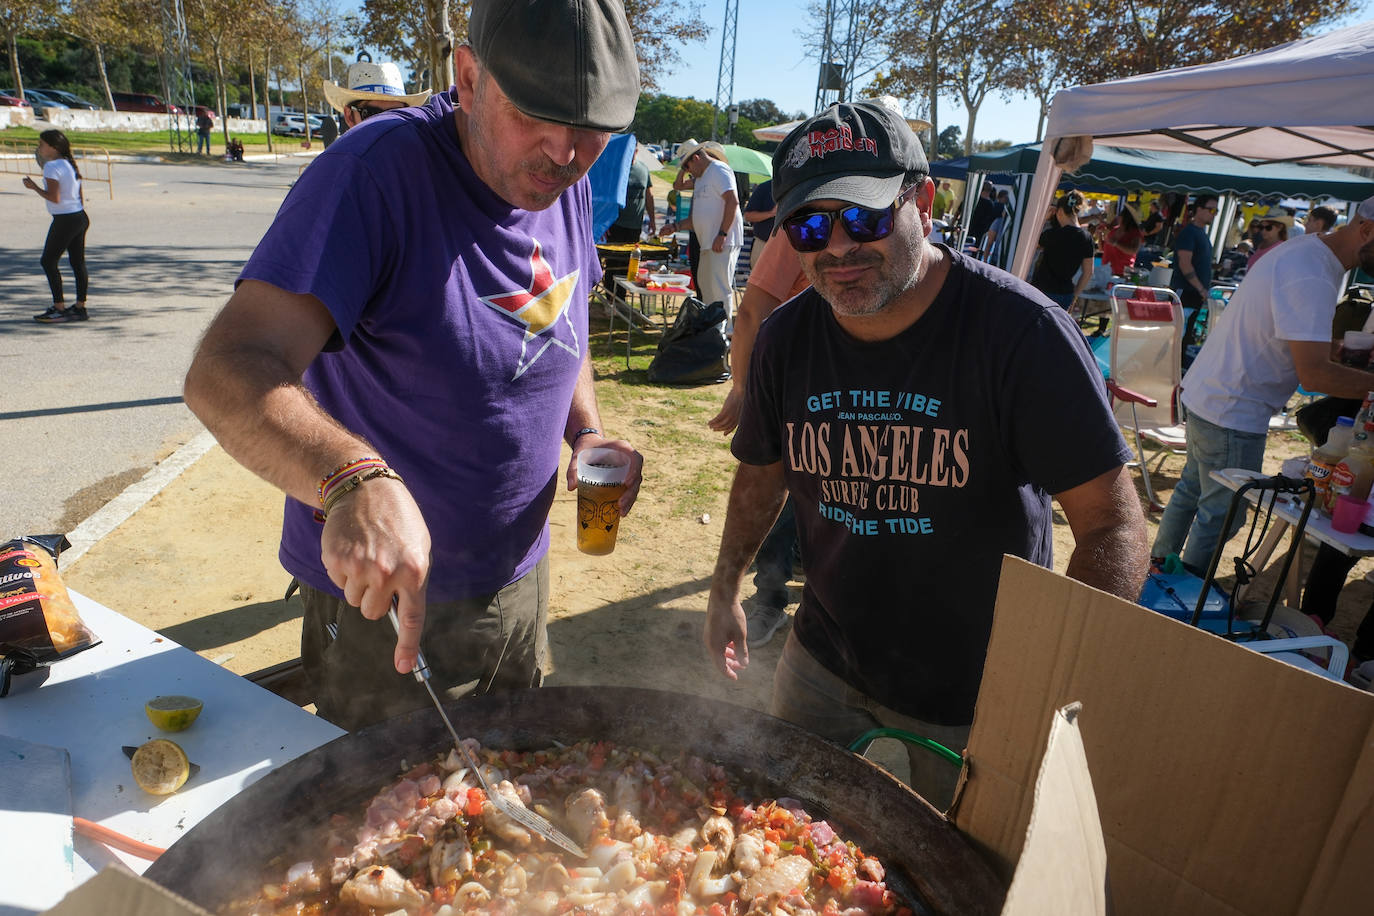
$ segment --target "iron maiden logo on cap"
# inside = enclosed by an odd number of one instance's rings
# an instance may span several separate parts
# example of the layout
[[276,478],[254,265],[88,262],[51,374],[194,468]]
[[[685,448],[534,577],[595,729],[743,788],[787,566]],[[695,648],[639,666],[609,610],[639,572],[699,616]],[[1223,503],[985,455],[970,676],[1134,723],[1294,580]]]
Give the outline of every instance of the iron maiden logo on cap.
[[812,131],[808,134],[808,144],[807,151],[810,156],[823,158],[827,152],[833,152],[841,150],[867,152],[877,155],[877,145],[875,140],[869,137],[860,137],[856,143],[851,128],[847,125],[842,125],[837,128]]

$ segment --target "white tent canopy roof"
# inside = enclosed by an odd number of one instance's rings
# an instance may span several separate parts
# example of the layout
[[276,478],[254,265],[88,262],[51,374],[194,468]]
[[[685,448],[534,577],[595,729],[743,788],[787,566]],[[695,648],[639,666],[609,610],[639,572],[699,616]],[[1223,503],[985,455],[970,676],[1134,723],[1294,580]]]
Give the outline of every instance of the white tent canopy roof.
[[1027,275],[1036,242],[1036,232],[1028,226],[1044,213],[1061,171],[1052,157],[1060,138],[1091,138],[1115,147],[1172,152],[1208,151],[1254,164],[1264,162],[1302,162],[1333,166],[1374,166],[1374,20],[1229,60],[1068,89],[1057,93],[1051,107],[1046,137],[1012,269],[1020,276]]
[[1055,95],[1047,126],[1048,138],[1082,135],[1108,140],[1110,145],[1165,151],[1190,152],[1202,147],[1251,162],[1296,161],[1349,166],[1374,166],[1374,25],[1372,21],[1230,60],[1068,89]]

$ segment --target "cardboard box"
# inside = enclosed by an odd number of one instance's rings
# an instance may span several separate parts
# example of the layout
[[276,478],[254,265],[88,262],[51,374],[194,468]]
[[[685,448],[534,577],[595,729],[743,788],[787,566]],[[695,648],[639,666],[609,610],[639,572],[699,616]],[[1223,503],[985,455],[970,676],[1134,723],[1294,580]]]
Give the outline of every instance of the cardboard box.
[[[1079,724],[1106,845],[1111,901],[1117,914],[1322,914],[1374,912],[1374,696],[1293,667],[1009,556],[1004,562],[993,629],[968,752],[966,783],[949,816],[1009,879],[1020,856],[1035,799],[1034,782],[1054,711],[1075,700],[1083,704]],[[1082,853],[1075,838],[1062,849],[1065,862]],[[1031,884],[1046,891],[1054,877],[1042,871]]]

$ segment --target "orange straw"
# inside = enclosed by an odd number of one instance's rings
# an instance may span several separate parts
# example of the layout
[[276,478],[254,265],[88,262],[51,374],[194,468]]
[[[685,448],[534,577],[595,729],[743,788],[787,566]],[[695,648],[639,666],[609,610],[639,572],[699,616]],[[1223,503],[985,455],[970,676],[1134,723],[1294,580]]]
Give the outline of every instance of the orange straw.
[[133,839],[102,825],[78,816],[73,816],[73,825],[76,832],[98,841],[108,846],[148,860],[155,860],[166,850]]

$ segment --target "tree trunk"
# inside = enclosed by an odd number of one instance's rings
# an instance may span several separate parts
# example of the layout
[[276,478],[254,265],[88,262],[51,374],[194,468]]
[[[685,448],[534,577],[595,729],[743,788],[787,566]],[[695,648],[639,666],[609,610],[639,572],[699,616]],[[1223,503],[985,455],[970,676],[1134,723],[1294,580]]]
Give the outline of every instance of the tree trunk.
[[[272,123],[270,112],[270,86],[271,72],[270,61],[271,51],[270,46],[265,49],[264,72],[264,115],[266,127],[267,145],[269,154],[274,151],[274,141],[271,129]],[[256,97],[253,103],[256,107]]]
[[110,109],[113,111],[115,107],[111,88],[109,84],[102,46],[99,42],[95,42],[94,46],[97,58],[98,67],[105,96]]
[[229,140],[229,134],[227,124],[227,92],[225,88],[225,79],[223,59],[218,42],[214,47],[214,52],[216,68],[216,94],[221,120],[223,139],[227,150]]
[[301,94],[301,108],[304,125],[304,135],[307,149],[312,141],[312,133],[308,100],[304,75],[305,63],[303,58],[298,58],[298,82]]
[[253,53],[250,47],[248,54],[248,73],[250,81],[250,110],[249,117],[256,119],[256,107],[257,103],[255,77],[255,73],[253,63]]
[[433,93],[447,90],[454,83],[453,62],[453,50],[454,36],[449,20],[449,0],[425,0],[425,15],[429,33],[426,37],[425,45],[428,51],[428,64],[430,76],[430,88]]
[[15,90],[19,98],[23,98],[23,82],[17,54],[17,33],[12,33],[10,36],[9,46],[11,70],[15,81]]
[[931,14],[930,31],[927,45],[928,63],[928,71],[927,88],[929,112],[929,120],[932,126],[930,131],[932,158],[938,157],[939,130],[938,105],[938,75],[937,44],[935,32],[935,14]]

